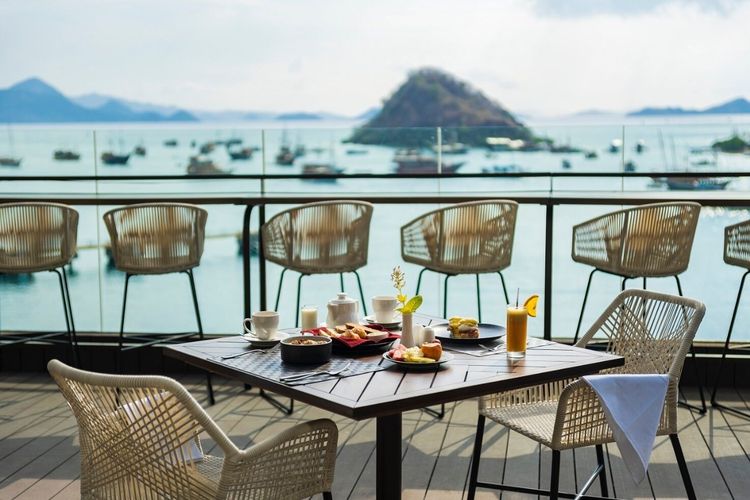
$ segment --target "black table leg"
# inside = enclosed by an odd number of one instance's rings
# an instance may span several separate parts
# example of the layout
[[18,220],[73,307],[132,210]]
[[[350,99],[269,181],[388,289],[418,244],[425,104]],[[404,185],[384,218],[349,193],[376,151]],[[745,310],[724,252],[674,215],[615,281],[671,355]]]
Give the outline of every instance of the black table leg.
[[381,500],[392,500],[401,498],[401,457],[402,435],[402,418],[400,413],[391,415],[377,417],[376,422],[376,499]]

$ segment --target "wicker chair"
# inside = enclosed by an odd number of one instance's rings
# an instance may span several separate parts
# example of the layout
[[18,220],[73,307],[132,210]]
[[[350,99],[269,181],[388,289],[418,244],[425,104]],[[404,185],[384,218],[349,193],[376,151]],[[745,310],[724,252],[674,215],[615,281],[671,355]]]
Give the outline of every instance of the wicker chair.
[[[603,497],[608,495],[602,445],[613,442],[612,433],[595,392],[581,379],[560,381],[481,398],[479,402],[479,415],[470,476],[469,499],[473,499],[477,486],[546,495],[558,499],[560,451],[588,446],[596,446],[598,466],[581,493],[585,493],[598,474]],[[646,374],[669,374],[670,380],[657,435],[669,435],[678,463],[688,497],[696,498],[678,439],[677,414],[678,383],[684,361],[705,312],[705,306],[696,300],[641,290],[626,290],[617,297],[576,345],[583,348],[598,334],[606,337],[606,351],[625,357],[625,365],[608,371],[611,373]],[[477,478],[485,421],[486,417],[522,434],[552,450],[552,472],[549,492],[478,482]]]
[[0,205],[0,274],[14,275],[46,271],[55,273],[58,278],[64,311],[66,327],[65,332],[47,332],[31,335],[0,335],[0,347],[34,341],[68,344],[73,363],[79,364],[78,345],[65,266],[70,264],[76,253],[77,243],[78,211],[65,205],[50,203],[9,203]]
[[[121,352],[143,347],[167,344],[197,336],[203,340],[203,330],[192,269],[199,265],[204,246],[207,211],[194,205],[170,203],[149,203],[128,206],[106,212],[103,217],[110,239],[113,263],[117,269],[126,273],[119,336],[119,348]],[[154,275],[181,272],[188,276],[198,331],[163,335],[134,334],[125,336],[124,329],[129,280],[136,275]],[[207,385],[210,403],[214,403],[211,376],[207,373]],[[125,346],[126,340],[131,345]]]
[[717,392],[723,371],[726,357],[730,350],[731,337],[740,302],[741,296],[747,275],[750,274],[750,220],[725,227],[724,250],[724,263],[747,269],[740,280],[740,284],[720,362],[711,396],[711,404],[715,407],[730,411],[746,418],[750,418],[750,413],[719,403],[717,399]]
[[463,203],[431,211],[409,222],[401,228],[401,244],[403,261],[423,266],[418,276],[416,293],[419,293],[423,273],[428,270],[445,275],[443,316],[447,318],[448,279],[459,274],[476,274],[478,317],[481,322],[481,302],[479,282],[479,274],[496,273],[500,276],[506,303],[508,302],[508,295],[502,271],[510,266],[511,260],[518,203],[506,200],[484,201]]
[[367,264],[368,252],[369,231],[373,208],[372,204],[360,201],[333,201],[310,203],[280,212],[263,225],[261,232],[262,246],[266,259],[283,267],[276,298],[275,310],[278,310],[285,271],[290,269],[299,273],[295,317],[295,325],[298,325],[299,318],[301,283],[304,276],[315,274],[339,274],[341,290],[344,290],[343,273],[352,272],[356,277],[364,313],[368,313],[359,275],[356,271]]
[[[338,431],[332,420],[324,419],[299,424],[268,439],[243,450],[238,449],[180,383],[166,377],[109,375],[88,372],[72,368],[53,359],[47,367],[70,406],[78,422],[81,451],[81,497],[85,499],[104,499],[137,500],[145,498],[212,499],[301,499],[320,493],[329,499],[334,473]],[[199,438],[202,432],[206,433],[223,452],[223,458],[203,454]]]
[[[687,270],[700,211],[700,204],[691,202],[649,204],[610,213],[573,226],[572,260],[595,267],[589,275],[575,334],[574,343],[578,338],[593,276],[597,271],[621,277],[621,289],[625,290],[626,280],[642,277],[644,290],[647,284],[647,278],[674,277],[679,295],[683,295],[679,274]],[[702,385],[698,383],[701,406],[680,403],[687,407],[705,414],[706,406]],[[695,371],[695,355],[691,347],[691,354]]]

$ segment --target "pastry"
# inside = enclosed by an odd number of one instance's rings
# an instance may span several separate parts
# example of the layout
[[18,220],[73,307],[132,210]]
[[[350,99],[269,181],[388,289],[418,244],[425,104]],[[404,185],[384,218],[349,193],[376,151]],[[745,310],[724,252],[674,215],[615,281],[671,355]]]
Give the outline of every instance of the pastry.
[[452,317],[449,321],[449,329],[452,337],[455,338],[464,339],[479,338],[479,333],[478,322],[475,318]]
[[420,348],[423,353],[424,357],[439,361],[442,356],[442,344],[438,341],[431,342],[426,342],[422,344]]

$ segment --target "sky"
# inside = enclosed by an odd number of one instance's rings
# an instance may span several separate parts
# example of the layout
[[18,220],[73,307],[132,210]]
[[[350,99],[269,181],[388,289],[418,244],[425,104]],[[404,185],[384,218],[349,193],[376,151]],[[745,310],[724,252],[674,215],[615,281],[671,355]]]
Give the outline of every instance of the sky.
[[0,5],[0,89],[31,76],[38,76],[68,95],[97,92],[135,100],[204,110],[323,111],[353,116],[381,103],[405,80],[410,70],[427,66],[440,68],[469,83],[514,112],[548,117],[592,109],[625,111],[647,106],[706,107],[741,95],[750,98],[750,0],[348,0],[1,0]]

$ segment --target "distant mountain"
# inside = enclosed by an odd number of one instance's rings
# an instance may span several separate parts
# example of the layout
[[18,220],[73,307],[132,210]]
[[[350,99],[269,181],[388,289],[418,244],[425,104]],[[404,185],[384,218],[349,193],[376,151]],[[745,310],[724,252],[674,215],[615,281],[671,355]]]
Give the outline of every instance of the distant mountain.
[[321,120],[322,118],[320,115],[312,113],[300,112],[292,112],[290,113],[285,113],[275,116],[275,120]]
[[96,93],[90,93],[71,98],[75,103],[91,109],[98,108],[104,105],[109,101],[115,101],[124,105],[132,111],[137,112],[153,112],[165,116],[169,116],[179,112],[185,111],[176,106],[161,105],[137,101]]
[[743,114],[750,113],[750,101],[743,98],[737,98],[727,102],[701,110],[695,109],[689,109],[678,107],[647,107],[630,113],[626,116],[647,116],[670,115],[714,114]]
[[375,117],[380,112],[382,108],[378,106],[376,107],[372,107],[368,109],[362,113],[356,116],[355,118],[361,120],[369,120]]
[[142,112],[135,111],[125,104],[115,99],[104,100],[99,106],[91,107],[83,106],[67,97],[50,85],[38,78],[30,78],[8,88],[0,90],[0,122],[14,123],[55,122],[120,122],[143,121],[151,122],[158,121],[195,121],[195,117],[184,111],[177,111],[166,116],[154,111]]
[[[533,139],[531,132],[509,112],[500,105],[466,83],[438,69],[427,68],[412,72],[405,83],[400,86],[393,95],[384,102],[382,110],[354,132],[348,141],[356,143],[401,146],[428,146],[435,143],[433,127],[446,127],[445,140],[455,141],[476,146],[486,146],[486,137],[497,136],[529,140]],[[404,128],[413,129],[407,132]]]

